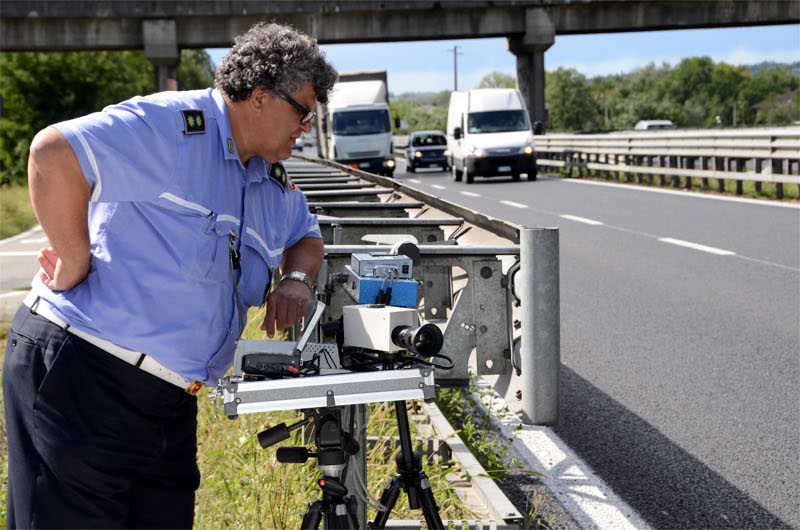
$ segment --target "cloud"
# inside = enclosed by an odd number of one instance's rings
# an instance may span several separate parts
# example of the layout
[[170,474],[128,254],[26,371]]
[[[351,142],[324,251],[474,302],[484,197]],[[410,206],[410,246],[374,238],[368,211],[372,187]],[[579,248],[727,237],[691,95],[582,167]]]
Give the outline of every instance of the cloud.
[[800,61],[800,52],[795,49],[790,49],[763,51],[758,51],[743,47],[737,47],[720,60],[720,61],[736,65],[744,65],[755,64],[766,61],[789,63]]

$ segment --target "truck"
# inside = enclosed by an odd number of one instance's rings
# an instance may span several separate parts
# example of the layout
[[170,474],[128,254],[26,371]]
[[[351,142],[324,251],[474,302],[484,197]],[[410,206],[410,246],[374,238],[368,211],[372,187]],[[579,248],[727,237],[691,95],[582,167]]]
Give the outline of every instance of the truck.
[[515,89],[495,88],[455,92],[451,93],[447,119],[448,159],[455,182],[465,181],[472,185],[475,176],[510,175],[515,182],[525,173],[529,181],[537,180],[536,154],[534,150],[534,136],[525,103],[519,91]]
[[393,149],[392,124],[386,70],[341,73],[326,106],[318,104],[316,127],[320,157],[363,170],[390,177],[394,175],[395,163]]

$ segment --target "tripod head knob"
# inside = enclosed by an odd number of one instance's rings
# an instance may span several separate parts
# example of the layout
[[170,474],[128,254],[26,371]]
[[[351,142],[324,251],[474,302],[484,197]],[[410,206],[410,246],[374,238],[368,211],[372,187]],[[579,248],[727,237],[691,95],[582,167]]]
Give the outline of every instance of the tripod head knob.
[[306,447],[279,447],[276,452],[276,457],[279,463],[304,463],[310,458],[316,457],[317,454],[309,451]]

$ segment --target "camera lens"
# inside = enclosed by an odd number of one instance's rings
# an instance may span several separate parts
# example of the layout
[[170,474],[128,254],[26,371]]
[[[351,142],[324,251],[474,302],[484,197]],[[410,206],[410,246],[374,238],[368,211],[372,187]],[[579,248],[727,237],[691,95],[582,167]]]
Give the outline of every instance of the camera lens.
[[441,330],[435,325],[430,323],[416,328],[408,326],[399,326],[392,331],[391,338],[394,344],[411,352],[422,356],[429,357],[439,352],[443,346],[443,336]]

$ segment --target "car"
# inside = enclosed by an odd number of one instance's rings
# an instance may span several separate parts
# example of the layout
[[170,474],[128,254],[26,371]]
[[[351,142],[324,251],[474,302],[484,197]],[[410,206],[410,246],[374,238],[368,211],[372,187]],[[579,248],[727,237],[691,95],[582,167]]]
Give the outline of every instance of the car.
[[304,144],[302,136],[301,136],[296,139],[294,146],[293,145],[292,150],[297,150],[302,152],[303,150]]
[[676,128],[673,122],[669,120],[642,120],[637,122],[633,130],[655,130],[674,129]]
[[413,173],[419,167],[440,167],[445,171],[449,171],[450,167],[447,160],[449,153],[447,149],[447,139],[444,132],[435,130],[427,130],[423,131],[415,131],[409,137],[409,143],[406,149],[406,155],[408,163],[408,172]]

